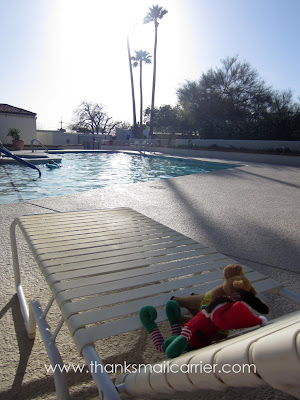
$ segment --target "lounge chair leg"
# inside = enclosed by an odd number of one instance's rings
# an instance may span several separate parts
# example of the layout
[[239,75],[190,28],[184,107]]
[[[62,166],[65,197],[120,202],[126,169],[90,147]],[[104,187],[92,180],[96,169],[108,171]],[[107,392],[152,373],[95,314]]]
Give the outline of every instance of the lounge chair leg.
[[82,354],[97,386],[98,387],[100,399],[105,400],[120,400],[120,397],[116,388],[104,368],[103,362],[101,360],[98,354],[93,345],[86,345],[82,350]]
[[10,234],[12,255],[15,281],[15,286],[19,301],[26,329],[29,339],[33,339],[35,337],[36,329],[36,324],[34,316],[31,309],[29,307],[25,296],[23,290],[21,283],[21,280],[19,262],[17,248],[16,238],[15,234],[16,220],[11,224],[10,230]]
[[64,365],[60,354],[54,340],[48,324],[44,317],[43,312],[38,301],[32,301],[31,306],[43,340],[51,365],[53,369],[53,373],[57,398],[59,400],[69,400],[69,393],[67,381],[66,376],[66,372],[63,367]]

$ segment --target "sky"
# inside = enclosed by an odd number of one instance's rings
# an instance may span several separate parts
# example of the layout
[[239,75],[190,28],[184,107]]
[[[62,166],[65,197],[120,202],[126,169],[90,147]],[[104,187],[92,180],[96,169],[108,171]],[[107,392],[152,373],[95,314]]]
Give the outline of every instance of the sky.
[[[83,101],[102,104],[107,112],[114,120],[132,123],[132,106],[127,44],[128,36],[132,55],[135,50],[146,50],[153,56],[154,38],[154,24],[143,24],[142,20],[152,5],[158,4],[169,11],[160,22],[158,29],[157,74],[155,103],[157,107],[166,104],[175,105],[177,101],[176,90],[187,80],[198,80],[208,69],[221,66],[220,60],[238,54],[240,60],[249,62],[267,84],[278,90],[292,89],[296,101],[300,95],[300,41],[299,28],[300,0],[160,0],[154,1],[138,0],[0,0],[0,103],[8,104],[37,113],[37,129],[55,130],[62,126],[67,129],[74,117],[74,112]],[[150,105],[152,84],[152,63],[143,66],[143,95],[144,108]],[[137,67],[134,72],[137,115],[139,115],[139,71]]]

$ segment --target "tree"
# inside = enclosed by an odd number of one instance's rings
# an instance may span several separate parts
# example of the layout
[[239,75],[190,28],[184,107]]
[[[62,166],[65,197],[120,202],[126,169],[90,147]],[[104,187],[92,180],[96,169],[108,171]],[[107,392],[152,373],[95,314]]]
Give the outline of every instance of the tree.
[[143,100],[142,79],[142,69],[143,61],[146,65],[151,63],[151,56],[147,51],[139,50],[140,51],[135,51],[135,57],[132,57],[133,62],[134,60],[133,66],[135,67],[139,66],[140,70],[140,134],[142,137],[143,129]]
[[238,61],[238,55],[221,60],[222,68],[210,69],[207,73],[203,73],[199,82],[189,81],[180,87],[177,92],[179,104],[189,115],[190,119],[197,128],[202,137],[242,138],[246,135],[250,136],[253,135],[258,121],[265,117],[268,113],[272,104],[272,91],[259,76],[256,70],[251,67],[249,63]]
[[[168,133],[176,133],[180,132],[180,128],[181,122],[179,114],[179,110],[178,107],[173,107],[170,105],[164,105],[154,109],[153,117],[154,115],[153,123],[153,127],[155,127],[157,132]],[[150,119],[151,111],[150,107],[147,107],[144,114],[146,123],[150,123]]]
[[133,135],[136,136],[137,134],[137,129],[136,114],[135,95],[134,88],[134,84],[132,68],[132,59],[130,50],[129,39],[127,35],[127,45],[129,64],[130,73],[131,87],[132,97],[133,115]]
[[299,107],[299,103],[295,103],[293,100],[293,94],[291,90],[284,90],[282,91],[273,91],[273,98],[271,108],[272,112],[274,112],[283,115],[298,112],[300,111]]
[[262,138],[274,140],[300,140],[300,103],[294,103],[292,90],[284,90],[282,91],[273,91],[272,103],[268,114],[259,125],[259,133]]
[[156,66],[157,44],[157,30],[159,25],[158,20],[163,18],[163,17],[168,11],[157,5],[156,6],[152,5],[152,7],[149,7],[149,11],[143,21],[144,24],[151,23],[149,22],[154,22],[155,31],[154,48],[154,54],[153,70],[152,93],[151,105],[150,126],[150,136],[154,135],[153,134],[153,123],[154,113],[155,97],[156,75]]
[[121,124],[120,122],[116,122],[112,121],[112,117],[109,117],[105,111],[103,105],[91,102],[83,101],[79,106],[77,110],[74,111],[75,116],[75,120],[71,127],[75,131],[84,133],[101,134],[110,134],[117,126]]
[[[179,133],[185,136],[191,137],[196,135],[196,131],[193,123],[189,118],[189,114],[178,105],[173,107],[170,105],[163,105],[158,108],[154,108],[153,119],[153,126],[157,132],[171,134]],[[144,113],[144,121],[148,126],[150,123],[150,119],[151,111],[150,107],[147,107]]]

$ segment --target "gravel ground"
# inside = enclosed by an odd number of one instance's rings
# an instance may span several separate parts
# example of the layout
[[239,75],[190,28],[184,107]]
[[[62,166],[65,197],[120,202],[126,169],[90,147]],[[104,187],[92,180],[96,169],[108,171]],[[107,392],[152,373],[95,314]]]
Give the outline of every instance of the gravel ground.
[[[300,244],[300,198],[299,194],[300,180],[300,157],[241,155],[237,157],[229,152],[226,161],[242,160],[246,157],[242,167],[157,181],[111,187],[72,195],[14,204],[0,205],[1,259],[0,339],[2,344],[0,358],[0,399],[15,400],[36,399],[56,399],[53,378],[45,369],[49,364],[39,332],[34,340],[29,341],[26,336],[18,301],[15,292],[10,248],[9,227],[14,218],[22,215],[77,210],[126,206],[130,207],[176,230],[217,250],[282,283],[288,288],[300,294],[299,266]],[[133,334],[124,334],[104,340],[98,346],[105,363],[128,362],[145,363],[157,360],[157,354],[152,348],[149,335],[141,330]],[[39,298],[44,305],[48,294],[48,290],[25,243],[21,239],[20,250],[25,294],[30,298]],[[224,392],[202,391],[185,398],[216,400],[252,399],[292,399],[292,397],[264,385],[258,389],[229,389]],[[97,392],[89,373],[68,372],[68,379],[70,386],[71,399],[97,399]],[[57,341],[65,363],[83,364],[83,360],[78,356],[75,346],[70,340],[67,330],[64,326]],[[297,310],[299,307],[277,296],[267,295],[278,316]],[[51,327],[59,317],[57,309],[53,309],[49,315]],[[211,155],[206,151],[204,156],[215,157],[216,153]]]

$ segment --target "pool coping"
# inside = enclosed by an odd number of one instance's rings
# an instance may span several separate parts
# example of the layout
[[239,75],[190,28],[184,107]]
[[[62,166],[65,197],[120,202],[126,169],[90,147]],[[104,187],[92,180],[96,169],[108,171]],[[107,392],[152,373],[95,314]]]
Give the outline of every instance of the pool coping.
[[[135,155],[139,155],[149,157],[166,158],[199,161],[219,163],[228,163],[221,160],[215,159],[213,160],[208,158],[196,156],[180,155],[170,154],[158,152],[142,152],[134,150],[122,150],[118,149],[114,150],[83,150],[79,149],[75,150],[70,150],[67,149],[63,150],[50,150],[46,153],[35,155],[28,151],[16,151],[12,152],[12,153],[25,160],[33,164],[43,164],[47,163],[51,160],[57,162],[61,162],[61,157],[55,156],[58,154],[96,154],[94,153],[102,154],[121,153]],[[18,164],[18,161],[10,157],[6,156],[2,156],[0,159],[0,165],[13,164]],[[230,161],[230,164],[241,164],[240,162],[236,161]]]
[[[54,156],[54,157],[47,153],[37,154],[32,154],[32,152],[26,151],[13,151],[11,153],[19,157],[32,164],[44,164],[50,162],[48,161],[61,162],[61,158],[59,157]],[[2,156],[4,155],[0,156],[0,165],[14,164],[18,164],[20,162],[8,156]]]
[[[158,154],[168,157],[168,156],[201,159],[205,161],[224,162],[229,161],[230,163],[239,162],[243,164],[248,163],[258,163],[291,166],[300,167],[300,156],[264,154],[258,153],[248,153],[235,151],[203,150],[171,148],[157,147],[154,154]],[[124,146],[115,146],[106,146],[105,149],[98,150],[88,149],[70,149],[48,150],[47,154],[42,150],[36,150],[34,154],[42,154],[44,156],[50,154],[54,157],[60,155],[58,154],[75,152],[76,153],[84,152],[88,153],[115,152],[134,153],[136,154],[141,152],[136,151]],[[26,154],[32,154],[31,150],[25,150],[23,151],[14,151],[13,153],[17,155]],[[145,154],[153,154],[152,152],[150,153],[146,152]]]

